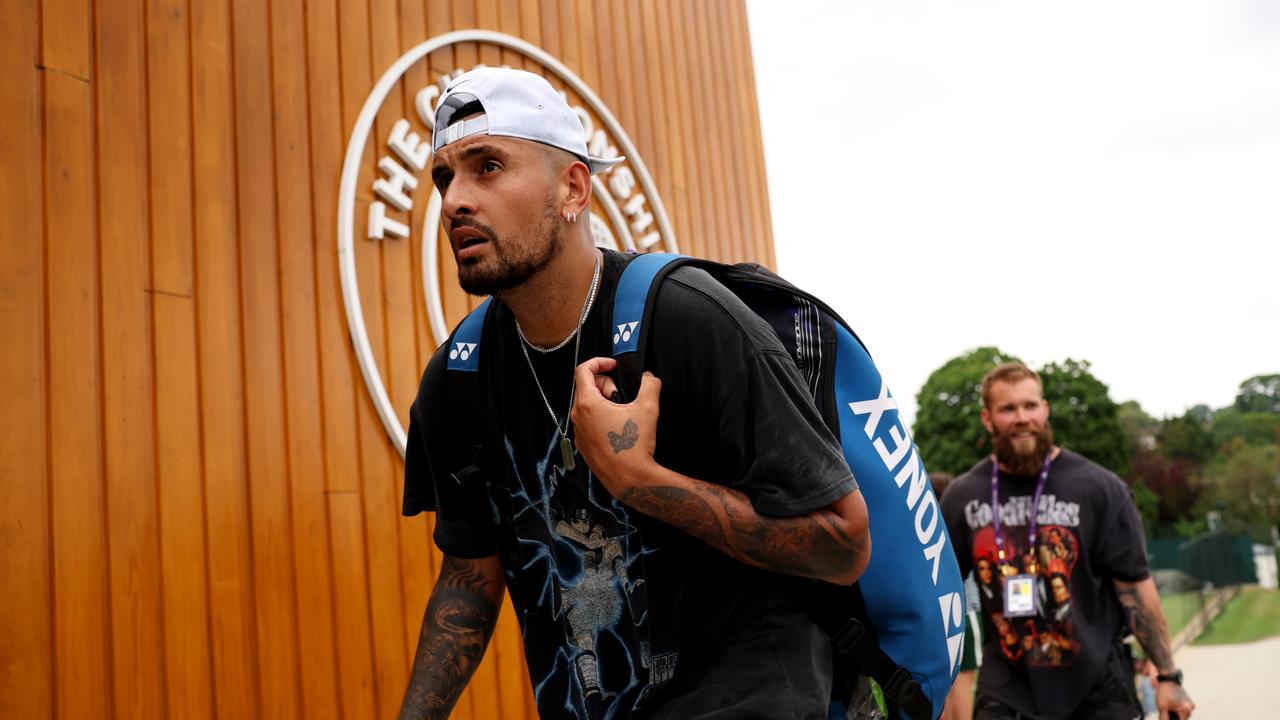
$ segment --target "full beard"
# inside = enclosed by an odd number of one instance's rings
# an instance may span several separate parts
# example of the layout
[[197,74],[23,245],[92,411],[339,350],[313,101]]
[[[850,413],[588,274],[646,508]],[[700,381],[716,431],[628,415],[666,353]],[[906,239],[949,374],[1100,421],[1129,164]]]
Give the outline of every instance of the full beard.
[[1039,474],[1045,459],[1053,448],[1053,431],[1047,420],[1043,428],[1034,432],[1035,441],[1034,446],[1026,450],[1022,450],[1014,443],[1011,432],[998,435],[994,438],[995,454],[998,462],[1013,474],[1029,476]]
[[[519,286],[544,269],[559,252],[563,241],[557,215],[548,203],[547,212],[539,226],[528,230],[526,236],[510,244],[500,237],[489,227],[473,220],[455,221],[455,226],[463,225],[475,228],[484,233],[492,247],[489,259],[483,261],[459,264],[458,271],[459,284],[464,291],[475,296],[495,295]],[[546,238],[542,243],[538,238]]]

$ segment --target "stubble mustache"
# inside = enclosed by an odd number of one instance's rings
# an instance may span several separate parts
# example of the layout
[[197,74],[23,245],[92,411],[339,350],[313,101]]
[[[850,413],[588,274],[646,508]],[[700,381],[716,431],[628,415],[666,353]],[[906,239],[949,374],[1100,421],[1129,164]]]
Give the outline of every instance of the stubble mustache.
[[453,219],[450,224],[449,231],[450,235],[456,230],[460,228],[469,228],[477,231],[484,235],[487,241],[495,245],[499,244],[498,238],[496,232],[490,227],[469,216],[461,215]]

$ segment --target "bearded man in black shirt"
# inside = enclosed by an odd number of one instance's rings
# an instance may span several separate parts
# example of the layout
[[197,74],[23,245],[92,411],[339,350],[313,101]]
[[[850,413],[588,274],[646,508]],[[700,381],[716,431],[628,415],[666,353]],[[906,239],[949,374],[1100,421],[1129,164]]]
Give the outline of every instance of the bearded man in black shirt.
[[1174,664],[1166,621],[1147,563],[1144,532],[1130,489],[1111,472],[1054,442],[1039,375],[1018,362],[999,365],[984,376],[982,420],[993,440],[995,453],[952,482],[942,500],[942,509],[963,575],[978,564],[992,580],[982,598],[984,626],[1003,630],[987,633],[975,705],[975,720],[1031,719],[1128,720],[1142,715],[1134,689],[1132,666],[1120,640],[1131,631],[1159,668],[1161,680],[1157,698],[1162,720],[1172,711],[1186,720],[1195,707],[1181,686],[1181,674]]
[[866,507],[835,439],[822,422],[803,379],[769,326],[702,271],[682,268],[665,281],[653,304],[653,337],[638,398],[627,404],[613,402],[610,314],[614,289],[628,257],[596,248],[587,222],[592,176],[617,162],[588,156],[580,120],[544,79],[523,71],[483,67],[454,79],[436,105],[432,174],[464,291],[494,297],[477,354],[487,400],[481,428],[457,421],[460,409],[448,407],[450,338],[429,364],[412,410],[406,455],[404,514],[436,511],[434,540],[445,556],[426,614],[401,717],[446,717],[484,653],[506,590],[516,608],[537,707],[543,718],[825,717],[831,682],[831,643],[783,589],[783,574],[851,584],[870,557]]

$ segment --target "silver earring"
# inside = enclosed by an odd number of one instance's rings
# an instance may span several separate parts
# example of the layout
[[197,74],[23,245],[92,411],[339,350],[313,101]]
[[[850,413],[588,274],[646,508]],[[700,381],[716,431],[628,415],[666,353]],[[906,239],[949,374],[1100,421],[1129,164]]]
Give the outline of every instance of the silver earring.
[[577,219],[577,212],[568,212],[565,216],[565,220],[569,223],[575,223]]

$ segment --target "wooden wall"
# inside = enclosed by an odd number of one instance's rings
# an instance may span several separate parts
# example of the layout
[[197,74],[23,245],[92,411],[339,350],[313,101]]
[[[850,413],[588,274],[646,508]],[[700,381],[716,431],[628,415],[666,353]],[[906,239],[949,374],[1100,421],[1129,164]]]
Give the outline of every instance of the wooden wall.
[[[745,7],[737,0],[5,0],[0,5],[0,409],[0,717],[387,718],[397,710],[438,557],[429,541],[430,517],[399,518],[402,463],[378,420],[351,349],[340,290],[335,234],[338,179],[349,132],[377,77],[408,48],[451,29],[488,28],[524,38],[557,57],[588,83],[620,119],[652,173],[684,251],[722,259],[774,263]],[[402,419],[434,345],[420,304],[419,246],[407,241],[371,243],[358,236],[360,285],[373,348]],[[508,604],[493,647],[454,716],[466,718],[533,717],[516,627]],[[522,60],[492,47],[462,46],[431,71]],[[390,99],[373,137],[384,138],[391,118],[407,114],[406,89]],[[452,322],[469,303],[456,289],[444,298]],[[431,82],[426,68],[417,68],[404,84]],[[372,178],[374,155],[368,151],[362,178]]]

